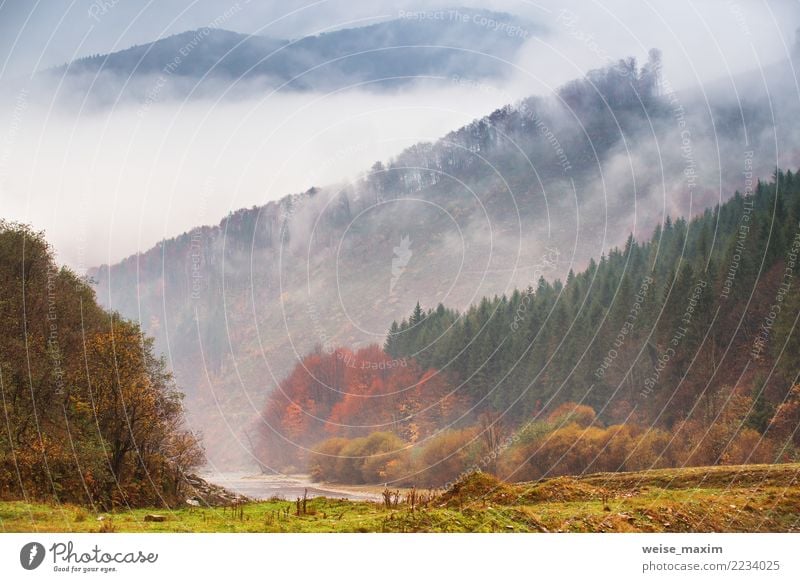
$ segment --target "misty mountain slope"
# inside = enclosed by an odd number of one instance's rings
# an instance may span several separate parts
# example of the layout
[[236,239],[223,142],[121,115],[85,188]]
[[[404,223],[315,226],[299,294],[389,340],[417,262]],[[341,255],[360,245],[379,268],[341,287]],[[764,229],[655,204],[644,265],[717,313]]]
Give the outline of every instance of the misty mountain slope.
[[72,75],[85,74],[113,73],[124,78],[136,75],[155,75],[164,72],[165,68],[177,76],[200,77],[213,72],[216,66],[217,72],[238,76],[245,73],[247,63],[252,63],[285,45],[286,41],[247,35],[226,30],[209,28],[188,31],[174,35],[143,45],[138,45],[109,54],[86,57],[55,69],[55,73]]
[[[204,431],[210,460],[225,464],[250,462],[248,436],[242,430],[260,413],[264,395],[314,346],[357,345],[381,341],[390,322],[401,318],[417,302],[464,308],[482,298],[529,286],[541,276],[552,279],[584,266],[633,234],[647,236],[666,214],[690,216],[744,186],[744,160],[735,119],[716,133],[710,119],[730,107],[727,100],[709,112],[683,96],[663,93],[658,82],[658,56],[641,68],[628,59],[568,85],[552,98],[531,98],[499,110],[432,143],[419,143],[386,162],[378,162],[355,183],[328,186],[230,214],[218,226],[198,228],[121,262],[93,270],[100,302],[138,320],[165,352],[186,394],[191,421]],[[768,176],[775,163],[767,130],[747,145],[752,172]],[[675,114],[675,100],[685,103],[682,128]],[[691,148],[685,149],[685,127],[691,128]],[[745,117],[763,115],[759,107]]]
[[151,85],[154,78],[178,96],[184,96],[190,90],[203,94],[220,90],[220,82],[227,90],[234,81],[241,88],[300,90],[334,90],[353,85],[367,84],[370,89],[386,89],[418,78],[464,76],[479,80],[505,77],[510,73],[516,53],[525,41],[545,32],[542,27],[508,14],[460,9],[444,10],[440,19],[418,19],[403,17],[362,27],[337,30],[294,40],[277,39],[256,35],[246,35],[210,27],[186,32],[110,54],[87,57],[50,71],[50,75],[65,76],[71,87],[97,93],[110,84],[110,93],[122,91],[135,98],[147,98],[136,82],[143,79]]
[[[800,180],[790,171],[777,171],[771,182],[760,180],[751,195],[736,194],[691,220],[670,216],[643,242],[632,237],[584,270],[570,271],[564,281],[540,279],[526,289],[478,300],[466,309],[415,306],[408,316],[392,323],[384,343],[356,350],[343,346],[310,352],[268,397],[257,426],[259,438],[256,450],[265,468],[303,467],[322,480],[441,486],[477,466],[505,478],[528,480],[550,475],[725,463],[785,462],[797,455],[797,404],[796,317],[800,294],[791,280],[800,244]],[[519,435],[496,449],[482,438],[494,425],[500,434]],[[635,437],[653,430],[638,443]]]

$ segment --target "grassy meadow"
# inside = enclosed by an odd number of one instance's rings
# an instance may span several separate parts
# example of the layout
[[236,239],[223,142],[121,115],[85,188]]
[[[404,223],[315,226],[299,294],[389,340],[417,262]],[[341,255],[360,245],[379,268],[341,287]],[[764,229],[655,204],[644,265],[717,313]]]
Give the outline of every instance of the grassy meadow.
[[[325,498],[308,499],[305,510],[294,501],[275,499],[228,507],[120,510],[98,514],[80,506],[14,501],[0,501],[0,531],[9,532],[371,532],[800,532],[800,464],[781,464],[668,469],[628,473],[598,474],[577,478],[562,477],[531,483],[506,484],[486,474],[474,474],[456,483],[450,490],[432,496],[422,491],[412,505],[407,493],[399,496],[396,504]],[[163,516],[164,521],[146,521],[146,515]]]

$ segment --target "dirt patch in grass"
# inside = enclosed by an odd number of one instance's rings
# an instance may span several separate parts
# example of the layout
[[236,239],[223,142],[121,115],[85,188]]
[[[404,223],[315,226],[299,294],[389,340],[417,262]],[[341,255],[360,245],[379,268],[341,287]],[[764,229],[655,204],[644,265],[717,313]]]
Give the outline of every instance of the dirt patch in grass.
[[439,499],[437,505],[450,507],[461,506],[476,502],[489,503],[504,505],[511,505],[519,502],[519,492],[517,487],[503,482],[491,475],[481,472],[476,472],[463,477],[451,486]]
[[612,495],[604,488],[569,477],[559,477],[535,483],[511,484],[505,483],[486,473],[475,473],[462,478],[441,496],[439,505],[448,507],[463,506],[476,502],[484,504],[508,506],[527,504],[555,502],[600,501]]
[[607,489],[569,477],[559,477],[537,483],[525,488],[519,487],[519,502],[524,503],[593,501],[600,501],[611,495]]

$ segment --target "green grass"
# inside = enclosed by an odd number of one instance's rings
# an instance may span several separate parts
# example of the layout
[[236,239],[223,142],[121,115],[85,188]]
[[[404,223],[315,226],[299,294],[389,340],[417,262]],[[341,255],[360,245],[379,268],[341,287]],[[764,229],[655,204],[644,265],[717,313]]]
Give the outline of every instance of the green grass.
[[[294,502],[274,500],[247,504],[240,511],[226,508],[137,509],[98,514],[77,506],[12,501],[0,502],[0,532],[442,532],[708,532],[800,531],[800,488],[797,482],[800,464],[676,469],[614,474],[600,474],[579,478],[559,478],[537,483],[503,484],[486,475],[474,475],[425,507],[412,510],[406,506],[388,509],[377,503],[321,498],[308,501],[308,515],[296,516]],[[145,515],[155,513],[166,516],[165,522],[144,522]]]

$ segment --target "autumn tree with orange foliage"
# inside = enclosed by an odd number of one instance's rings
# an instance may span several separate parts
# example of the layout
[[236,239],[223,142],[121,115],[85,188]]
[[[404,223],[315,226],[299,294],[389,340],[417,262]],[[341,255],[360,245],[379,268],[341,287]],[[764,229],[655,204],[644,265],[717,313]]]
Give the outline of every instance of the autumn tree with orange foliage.
[[468,402],[457,394],[445,374],[432,370],[423,371],[415,360],[393,360],[379,346],[370,346],[354,352],[341,348],[326,355],[318,350],[303,359],[292,372],[268,398],[258,426],[259,439],[256,452],[263,465],[276,469],[297,468],[307,465],[309,452],[314,445],[332,437],[355,438],[381,432],[394,434],[404,442],[412,444],[452,422],[465,409]]
[[155,355],[152,340],[144,337],[137,325],[109,314],[98,306],[90,286],[66,268],[59,268],[43,235],[21,225],[0,223],[0,383],[5,430],[0,431],[0,498],[45,499],[108,508],[118,505],[173,504],[182,501],[183,475],[204,460],[197,436],[184,429],[181,396],[162,360]]

